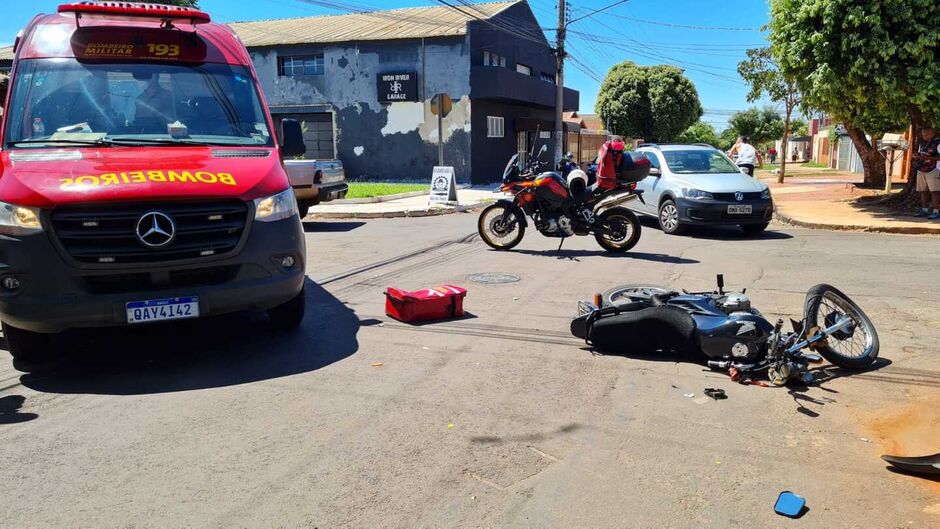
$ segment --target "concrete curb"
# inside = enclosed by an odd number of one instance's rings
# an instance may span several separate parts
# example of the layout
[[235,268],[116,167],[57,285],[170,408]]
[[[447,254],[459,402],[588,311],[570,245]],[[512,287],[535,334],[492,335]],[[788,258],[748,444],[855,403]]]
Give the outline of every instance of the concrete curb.
[[821,229],[837,231],[845,231],[900,234],[915,235],[940,235],[940,225],[936,226],[911,227],[891,226],[877,226],[845,225],[829,224],[807,221],[796,219],[782,212],[779,207],[775,209],[775,218],[780,222],[796,226],[814,229]]
[[405,192],[396,194],[386,195],[375,197],[362,198],[342,199],[330,201],[333,204],[366,204],[386,202],[392,200],[410,198],[423,195],[429,195],[429,191],[419,191]]
[[462,205],[449,208],[435,208],[368,213],[362,212],[334,212],[312,213],[308,215],[305,219],[367,219],[390,218],[420,217],[437,216],[455,213],[469,212],[487,205],[486,202],[467,205]]

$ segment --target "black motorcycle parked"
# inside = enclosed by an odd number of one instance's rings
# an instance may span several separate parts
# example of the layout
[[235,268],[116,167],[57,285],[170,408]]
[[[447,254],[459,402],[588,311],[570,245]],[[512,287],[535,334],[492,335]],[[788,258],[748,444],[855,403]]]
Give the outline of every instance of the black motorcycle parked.
[[[570,168],[567,179],[559,172],[538,172],[543,165],[539,160],[548,148],[544,144],[537,157],[530,156],[529,162],[520,169],[517,154],[512,157],[504,170],[501,191],[511,193],[514,198],[499,200],[482,211],[478,221],[478,230],[483,241],[494,249],[509,250],[521,242],[528,224],[525,218],[531,217],[537,230],[545,236],[565,238],[576,235],[582,236],[593,234],[601,247],[610,252],[624,252],[635,246],[641,236],[641,224],[633,212],[618,205],[641,198],[635,189],[635,182],[648,174],[649,166],[645,166],[645,174],[631,174],[631,180],[609,190],[586,187],[587,177],[580,169]],[[643,167],[636,171],[642,173]]]
[[743,293],[726,293],[723,289],[723,277],[718,275],[718,291],[693,293],[681,292],[660,286],[627,285],[611,289],[591,302],[581,301],[578,306],[579,315],[571,324],[571,332],[595,348],[604,351],[640,354],[655,354],[666,351],[705,355],[709,368],[728,371],[732,378],[751,378],[764,373],[775,386],[796,379],[812,382],[812,374],[807,372],[809,363],[822,360],[818,355],[803,350],[815,351],[834,365],[849,369],[863,369],[876,361],[879,350],[878,335],[870,319],[848,296],[832,286],[821,284],[810,289],[805,298],[803,322],[792,321],[793,332],[782,332],[782,319],[771,325],[754,307]]

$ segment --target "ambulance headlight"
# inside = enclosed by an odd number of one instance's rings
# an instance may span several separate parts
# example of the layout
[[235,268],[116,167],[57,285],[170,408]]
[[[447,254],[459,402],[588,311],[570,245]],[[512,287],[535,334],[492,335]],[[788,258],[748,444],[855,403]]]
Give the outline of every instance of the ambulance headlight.
[[44,231],[40,222],[39,209],[26,207],[0,202],[0,234],[17,236],[28,235]]
[[255,208],[255,219],[264,222],[271,222],[286,219],[298,215],[298,206],[292,189],[288,189],[275,195],[254,200]]

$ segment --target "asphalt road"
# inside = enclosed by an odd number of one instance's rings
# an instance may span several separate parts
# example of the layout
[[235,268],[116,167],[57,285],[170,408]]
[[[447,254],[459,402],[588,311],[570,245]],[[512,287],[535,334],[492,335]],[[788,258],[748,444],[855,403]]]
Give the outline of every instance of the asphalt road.
[[[531,233],[513,253],[490,252],[475,236],[475,213],[443,217],[308,223],[309,313],[300,332],[277,336],[263,329],[264,319],[250,315],[117,332],[76,333],[60,343],[58,359],[45,371],[25,375],[14,370],[7,354],[0,359],[0,527],[685,527],[915,528],[940,526],[940,483],[890,473],[877,456],[890,450],[913,456],[940,451],[940,304],[937,300],[940,247],[936,238],[814,231],[777,226],[760,238],[746,238],[729,229],[671,238],[648,226],[639,245],[626,256],[608,256],[589,238],[570,240],[556,253],[557,242]],[[746,287],[755,305],[770,317],[800,316],[804,291],[818,282],[834,283],[861,304],[880,330],[882,359],[875,370],[854,375],[824,366],[820,383],[804,389],[743,387],[696,364],[592,354],[566,330],[577,299],[623,282],[651,282],[693,289],[709,289],[720,271],[729,286]],[[389,320],[383,313],[384,287],[416,288],[446,283],[467,286],[468,319],[413,327]],[[809,511],[797,522],[774,515],[772,505],[783,489],[807,498]],[[477,272],[508,272],[522,278],[515,284],[480,285],[466,279]],[[702,396],[704,387],[726,388],[729,399],[715,402]]]

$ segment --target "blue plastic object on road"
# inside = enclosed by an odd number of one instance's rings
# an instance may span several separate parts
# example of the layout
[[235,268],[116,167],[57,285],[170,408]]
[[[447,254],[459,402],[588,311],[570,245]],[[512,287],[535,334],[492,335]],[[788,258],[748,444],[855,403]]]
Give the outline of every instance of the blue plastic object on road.
[[789,491],[782,491],[779,496],[774,507],[775,512],[780,515],[792,518],[798,518],[803,514],[805,505],[805,498],[802,497]]

